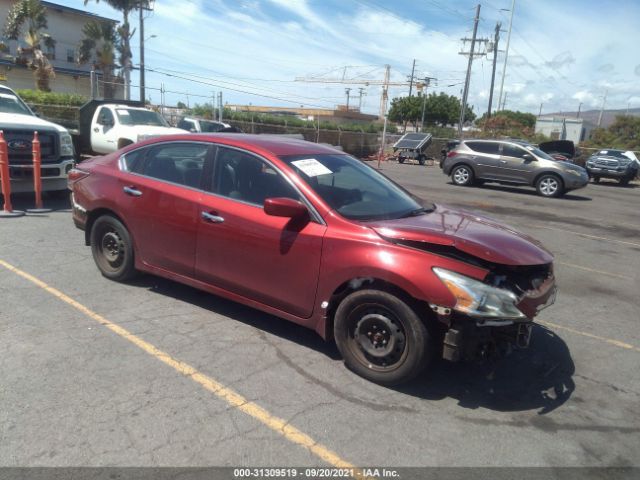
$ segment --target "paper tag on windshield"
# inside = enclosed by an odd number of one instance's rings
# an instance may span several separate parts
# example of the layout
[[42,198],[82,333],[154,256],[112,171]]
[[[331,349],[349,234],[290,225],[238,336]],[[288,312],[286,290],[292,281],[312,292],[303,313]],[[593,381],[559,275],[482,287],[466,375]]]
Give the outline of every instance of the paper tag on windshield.
[[315,159],[311,158],[312,159],[306,159],[294,161],[290,162],[302,171],[306,175],[309,177],[312,177],[329,174],[332,174],[333,172]]
[[117,112],[118,114],[126,116],[130,115],[129,111],[122,109],[118,109]]

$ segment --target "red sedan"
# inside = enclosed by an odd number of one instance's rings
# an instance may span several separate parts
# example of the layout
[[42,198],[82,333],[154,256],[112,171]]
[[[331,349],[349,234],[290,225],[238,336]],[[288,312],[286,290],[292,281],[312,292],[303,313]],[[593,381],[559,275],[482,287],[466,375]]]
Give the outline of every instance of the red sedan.
[[533,318],[539,310],[554,301],[555,287],[551,254],[536,241],[493,220],[443,206],[425,203],[359,160],[329,147],[293,139],[265,136],[214,134],[163,137],[132,145],[115,153],[85,161],[70,173],[74,223],[83,230],[100,272],[111,280],[126,281],[140,271],[162,276],[242,303],[308,327],[328,340],[334,339],[348,367],[365,378],[388,386],[406,381],[418,374],[436,354],[453,361],[488,355],[515,346],[528,347]]

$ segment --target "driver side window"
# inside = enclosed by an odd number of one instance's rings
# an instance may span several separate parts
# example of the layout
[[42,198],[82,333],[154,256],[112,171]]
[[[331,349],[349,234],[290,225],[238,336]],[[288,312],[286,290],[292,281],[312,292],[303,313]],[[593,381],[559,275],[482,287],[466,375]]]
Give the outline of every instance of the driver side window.
[[98,115],[98,119],[97,120],[99,124],[104,125],[114,125],[114,118],[112,112],[106,107],[102,107]]
[[524,156],[527,152],[523,149],[514,145],[507,144],[503,144],[503,151],[502,155],[512,157],[519,158],[523,158]]
[[219,147],[216,159],[213,187],[213,193],[230,198],[257,205],[262,207],[266,198],[283,197],[300,200],[298,193],[274,168],[264,161],[250,154],[241,151],[223,147]]

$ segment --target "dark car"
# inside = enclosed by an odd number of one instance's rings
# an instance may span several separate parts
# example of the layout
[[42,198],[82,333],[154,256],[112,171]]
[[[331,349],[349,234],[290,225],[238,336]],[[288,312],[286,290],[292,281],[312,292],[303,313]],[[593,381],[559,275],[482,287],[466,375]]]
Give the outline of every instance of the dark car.
[[108,278],[123,282],[140,271],[162,276],[247,305],[315,330],[327,340],[334,339],[347,365],[363,377],[388,386],[405,381],[419,373],[436,354],[451,360],[475,358],[506,349],[508,345],[528,346],[533,319],[540,309],[553,302],[556,289],[551,255],[540,243],[491,219],[443,206],[422,202],[362,161],[330,147],[293,139],[241,134],[190,135],[156,138],[80,164],[70,174],[74,224],[84,231],[98,269]]
[[599,182],[601,178],[617,179],[621,185],[626,185],[638,175],[638,161],[633,152],[613,149],[604,149],[593,154],[586,160],[586,168],[589,176],[595,183]]
[[480,185],[487,181],[510,185],[534,186],[541,197],[558,197],[569,191],[585,187],[588,183],[587,172],[582,167],[566,162],[558,161],[536,147],[525,142],[509,140],[464,140],[448,154],[443,164],[443,173],[451,177],[454,184],[463,186]]
[[460,144],[460,140],[449,140],[441,150],[441,157],[439,165],[441,169],[442,167],[444,162],[449,152],[453,150]]

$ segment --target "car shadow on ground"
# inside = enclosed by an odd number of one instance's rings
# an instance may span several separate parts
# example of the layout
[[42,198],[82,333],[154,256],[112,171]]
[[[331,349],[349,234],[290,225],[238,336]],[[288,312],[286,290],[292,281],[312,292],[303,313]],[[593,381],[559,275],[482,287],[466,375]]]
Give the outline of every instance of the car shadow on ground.
[[[43,207],[55,211],[71,211],[70,192],[51,193],[45,192],[42,195],[42,199]],[[35,208],[35,198],[33,193],[15,193],[11,195],[11,201],[13,210],[24,211]],[[27,215],[32,216],[42,216],[47,214],[43,213],[32,214],[27,212]],[[0,202],[4,205],[4,198],[0,194]]]
[[[499,411],[514,411],[539,410],[539,415],[553,411],[569,399],[575,387],[572,377],[575,370],[572,358],[565,342],[555,333],[541,326],[536,326],[533,333],[531,349],[517,350],[508,356],[490,362],[476,363],[469,362],[453,363],[437,359],[426,372],[408,384],[393,389],[398,392],[431,401],[453,398],[457,400],[460,407],[472,409],[483,408]],[[334,343],[325,341],[312,330],[235,302],[168,280],[150,275],[143,275],[129,284],[185,302],[229,318],[323,354],[336,362],[342,358]],[[305,372],[306,377],[321,385],[327,384],[310,372]]]
[[589,186],[594,188],[603,187],[607,188],[608,187],[614,187],[624,189],[635,189],[640,188],[640,184],[635,183],[631,183],[624,185],[620,184],[617,180],[609,180],[601,179],[599,183],[593,182],[589,182]]
[[[525,187],[513,187],[505,185],[484,183],[482,186],[470,187],[480,190],[498,191],[503,192],[514,193],[524,195],[535,196],[543,199],[534,189]],[[579,201],[592,201],[592,198],[587,196],[577,195],[573,193],[569,193],[557,198],[558,200]],[[448,184],[456,186],[453,182],[448,182]]]
[[485,408],[497,411],[515,411],[538,410],[539,415],[549,413],[564,404],[571,396],[575,388],[573,378],[575,367],[569,350],[565,342],[554,332],[540,325],[536,325],[533,332],[530,349],[517,350],[505,357],[483,362],[467,362],[453,363],[438,359],[436,368],[430,369],[413,383],[397,388],[398,391],[425,399],[436,400],[447,397],[457,399],[461,407],[472,409]]

